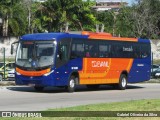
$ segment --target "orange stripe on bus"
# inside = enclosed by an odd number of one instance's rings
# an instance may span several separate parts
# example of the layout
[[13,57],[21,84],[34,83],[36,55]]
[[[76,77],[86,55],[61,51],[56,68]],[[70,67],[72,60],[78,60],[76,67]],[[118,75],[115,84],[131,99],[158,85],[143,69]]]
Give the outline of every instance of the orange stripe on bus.
[[49,68],[44,70],[38,71],[28,71],[22,70],[18,68],[16,68],[16,72],[17,72],[25,76],[41,76],[45,74],[50,72],[52,70]]
[[80,71],[79,70],[80,84],[98,84],[113,83],[117,83],[119,82],[119,78],[122,72],[123,71],[127,71],[129,74],[129,72],[131,68],[133,63],[133,59],[117,58],[84,58],[83,61],[83,66],[82,71]]
[[138,39],[136,38],[129,38],[115,37],[110,37],[102,36],[94,35],[90,35],[89,38],[90,39],[104,40],[108,40],[117,41],[127,41],[138,42]]
[[127,41],[138,42],[138,39],[137,38],[133,38],[119,37],[113,37],[112,34],[103,32],[96,32],[82,31],[82,35],[88,35],[89,37],[87,38],[91,39],[104,40],[120,41]]

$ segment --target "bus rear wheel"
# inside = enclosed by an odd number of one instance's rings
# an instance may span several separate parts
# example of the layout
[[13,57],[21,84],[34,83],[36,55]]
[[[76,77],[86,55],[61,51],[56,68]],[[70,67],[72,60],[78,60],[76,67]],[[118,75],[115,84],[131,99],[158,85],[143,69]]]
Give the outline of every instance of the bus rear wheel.
[[125,74],[121,74],[120,79],[119,77],[119,81],[118,88],[121,90],[125,90],[127,86],[127,76]]
[[73,76],[71,76],[69,80],[67,88],[68,92],[74,92],[75,90],[75,84],[76,86],[75,81],[75,77]]

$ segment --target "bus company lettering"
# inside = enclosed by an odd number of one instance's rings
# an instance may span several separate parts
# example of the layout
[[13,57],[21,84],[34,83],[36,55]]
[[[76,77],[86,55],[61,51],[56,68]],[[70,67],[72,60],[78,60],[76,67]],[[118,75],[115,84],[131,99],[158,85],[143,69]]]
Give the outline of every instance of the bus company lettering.
[[133,50],[132,46],[130,47],[126,48],[128,47],[123,47],[123,51],[132,52],[133,52]]
[[92,61],[92,67],[109,67],[109,65],[108,61]]

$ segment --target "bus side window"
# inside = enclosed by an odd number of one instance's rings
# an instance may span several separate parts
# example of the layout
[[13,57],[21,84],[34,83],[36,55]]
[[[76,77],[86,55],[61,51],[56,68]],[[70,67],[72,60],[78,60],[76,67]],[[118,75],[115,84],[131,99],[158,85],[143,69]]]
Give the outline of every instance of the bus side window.
[[87,41],[85,45],[85,57],[90,57],[95,58],[93,57],[98,57],[98,53],[99,55],[98,50],[98,43],[97,45],[96,41]]
[[83,39],[81,40],[76,39],[74,40],[73,41],[71,49],[71,55],[70,59],[73,59],[80,58],[84,57],[84,46]]
[[91,57],[90,53],[89,52],[88,50],[85,55],[85,57]]
[[149,56],[150,52],[149,49],[150,51],[149,45],[142,44],[141,47],[141,58],[145,58]]
[[57,55],[56,62],[56,66],[57,68],[67,63],[69,59],[70,55],[69,57],[70,53],[69,55],[70,42],[69,39],[66,39],[62,40],[60,43],[59,41]]
[[108,43],[100,42],[99,47],[99,57],[100,57],[104,58],[102,57],[106,58],[110,57],[111,53],[109,52],[111,52],[110,48],[111,50],[111,45]]
[[64,60],[64,61],[68,59],[68,57],[67,52],[68,54],[67,46],[66,45],[62,45],[62,47],[61,45],[58,51],[58,56],[60,60]]
[[134,52],[133,50],[134,54],[133,58],[140,58],[141,57],[140,52],[140,45],[136,43],[137,44],[134,44],[133,48]]
[[146,58],[148,56],[146,52],[142,53],[142,58]]

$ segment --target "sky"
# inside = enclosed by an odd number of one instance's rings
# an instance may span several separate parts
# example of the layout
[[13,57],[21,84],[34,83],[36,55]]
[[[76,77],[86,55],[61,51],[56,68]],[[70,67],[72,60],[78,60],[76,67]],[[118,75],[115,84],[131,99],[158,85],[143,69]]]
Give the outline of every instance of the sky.
[[[123,0],[121,1],[126,2],[130,5],[131,5],[137,0]],[[85,1],[87,0],[83,0]],[[112,1],[113,0],[111,0],[111,1]]]
[[136,1],[134,0],[122,0],[125,1],[128,3],[130,4],[128,5],[131,5]]

